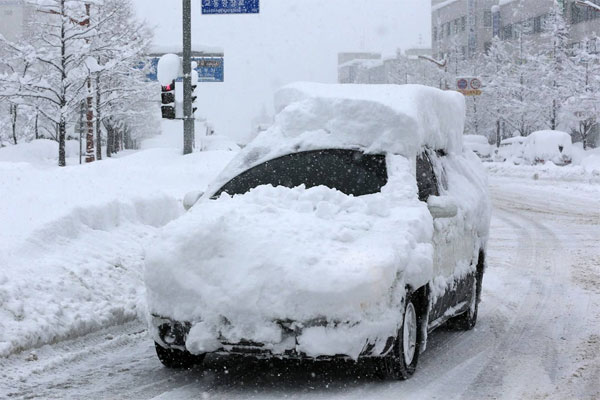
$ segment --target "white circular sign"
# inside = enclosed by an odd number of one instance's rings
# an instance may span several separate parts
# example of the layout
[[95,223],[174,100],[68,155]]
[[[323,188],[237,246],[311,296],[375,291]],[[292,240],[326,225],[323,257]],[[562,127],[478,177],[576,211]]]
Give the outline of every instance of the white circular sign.
[[482,85],[481,81],[477,78],[475,78],[470,81],[470,85],[472,89],[477,90],[481,89]]

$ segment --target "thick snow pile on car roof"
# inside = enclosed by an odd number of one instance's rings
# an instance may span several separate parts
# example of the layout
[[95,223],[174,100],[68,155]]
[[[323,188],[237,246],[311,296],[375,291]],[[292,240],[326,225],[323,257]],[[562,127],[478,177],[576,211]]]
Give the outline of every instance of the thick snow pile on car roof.
[[290,153],[331,148],[360,149],[368,153],[390,153],[413,157],[425,146],[435,150],[445,150],[449,153],[461,153],[465,118],[465,101],[461,94],[418,85],[354,85],[303,83],[295,83],[280,89],[275,96],[276,117],[274,125],[251,142],[231,163],[209,189],[208,194],[214,193],[224,184],[241,172],[271,159]]
[[489,143],[487,137],[480,135],[464,135],[463,138],[465,148],[473,151],[477,153],[481,157],[490,157],[493,151],[492,147]]
[[466,143],[474,143],[478,144],[489,145],[489,141],[488,141],[487,137],[480,135],[464,135],[462,140]]
[[502,145],[523,144],[526,140],[526,138],[521,136],[515,136],[517,137],[513,137],[505,139],[501,141],[501,145]]
[[275,105],[278,116],[276,122],[285,132],[286,137],[296,137],[315,130],[324,130],[330,138],[344,146],[354,146],[363,148],[370,152],[388,152],[410,156],[416,154],[424,145],[434,149],[443,149],[449,152],[461,152],[462,137],[464,130],[465,108],[464,97],[456,92],[439,90],[434,88],[418,85],[332,85],[313,83],[297,83],[284,87],[275,94]]

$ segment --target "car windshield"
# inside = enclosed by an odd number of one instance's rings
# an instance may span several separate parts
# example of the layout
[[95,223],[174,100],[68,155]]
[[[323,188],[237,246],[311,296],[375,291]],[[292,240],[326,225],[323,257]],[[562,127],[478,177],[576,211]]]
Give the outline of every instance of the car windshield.
[[354,150],[331,149],[294,153],[268,161],[246,171],[234,178],[215,193],[214,197],[218,197],[224,192],[230,195],[243,194],[256,187],[262,185],[284,186],[290,188],[304,185],[308,188],[323,185],[340,191],[349,195],[360,196],[380,192],[381,188],[387,183],[387,169],[384,155],[373,155]]

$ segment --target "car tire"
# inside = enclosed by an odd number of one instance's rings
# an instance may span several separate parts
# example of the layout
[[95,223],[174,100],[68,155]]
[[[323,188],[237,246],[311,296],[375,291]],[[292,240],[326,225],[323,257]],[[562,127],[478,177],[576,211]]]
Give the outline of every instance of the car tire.
[[419,315],[419,309],[408,293],[407,295],[402,325],[395,340],[391,353],[382,358],[381,374],[384,379],[405,380],[411,377],[414,373],[417,367],[420,350],[420,344],[422,339],[421,324],[421,315]]
[[468,331],[473,329],[477,323],[478,307],[480,301],[483,275],[483,271],[478,268],[477,272],[473,276],[473,283],[471,301],[468,309],[463,313],[448,320],[447,324],[450,329],[464,331]]
[[159,344],[155,342],[155,347],[157,355],[160,361],[165,367],[175,369],[188,369],[202,364],[206,354],[198,355],[194,355],[186,351],[175,349],[164,348]]

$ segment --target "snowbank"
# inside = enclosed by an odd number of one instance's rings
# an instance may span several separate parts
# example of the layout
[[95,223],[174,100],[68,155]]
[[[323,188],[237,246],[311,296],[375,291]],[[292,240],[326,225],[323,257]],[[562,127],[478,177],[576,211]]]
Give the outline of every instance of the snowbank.
[[581,161],[581,165],[585,171],[591,174],[596,176],[600,176],[600,152],[596,152],[596,154],[591,154],[587,156]]
[[208,136],[198,139],[201,143],[201,147],[203,151],[235,151],[237,152],[242,148],[232,140],[227,137],[218,135],[214,135],[212,136]]
[[516,165],[511,162],[497,163],[486,163],[485,167],[490,174],[500,177],[508,177],[538,180],[564,182],[578,182],[588,184],[600,183],[600,169],[595,162],[596,156],[591,155],[589,159],[586,157],[581,165],[558,166],[552,163],[533,165]]
[[410,157],[415,156],[425,144],[433,149],[444,149],[450,153],[461,154],[465,115],[465,97],[454,91],[442,91],[434,88],[417,85],[353,85],[305,83],[296,83],[279,90],[275,96],[275,106],[278,113],[273,126],[260,134],[246,147],[239,154],[210,187],[206,195],[214,193],[224,184],[241,172],[276,157],[294,152],[331,148],[348,149],[362,148],[368,153],[382,153],[389,152]]
[[[15,145],[10,145],[0,149],[0,162],[23,162],[37,164],[44,164],[55,163],[58,158],[58,142],[46,139],[38,139],[30,142],[22,143]],[[66,158],[74,158],[79,156],[79,141],[70,140],[65,143]]]
[[[42,168],[38,158],[47,154],[56,158],[54,143],[38,142],[0,149],[0,156],[6,161],[0,162],[0,209],[0,358],[19,350],[87,333],[107,325],[120,323],[145,314],[145,291],[142,280],[145,243],[156,234],[157,229],[183,213],[182,198],[189,190],[204,190],[207,184],[233,156],[233,152],[215,152],[195,153],[184,158],[177,149],[153,149],[118,158],[81,166],[56,167],[54,162]],[[32,164],[21,162],[31,158]],[[8,162],[9,157],[20,162]]]

